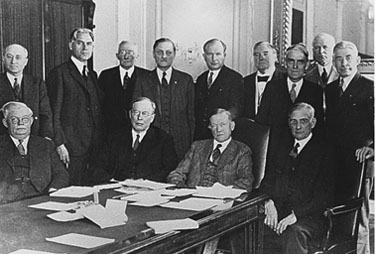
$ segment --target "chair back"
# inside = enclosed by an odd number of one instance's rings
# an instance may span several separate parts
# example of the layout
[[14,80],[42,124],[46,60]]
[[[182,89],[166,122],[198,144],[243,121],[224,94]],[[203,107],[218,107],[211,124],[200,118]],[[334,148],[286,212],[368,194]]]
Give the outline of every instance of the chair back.
[[253,185],[253,189],[258,189],[264,176],[265,172],[266,161],[270,129],[269,126],[263,125],[255,122],[254,120],[245,118],[236,118],[235,121],[235,128],[232,134],[232,138],[246,144],[251,148],[252,152],[252,163],[253,161],[252,170],[255,179]]

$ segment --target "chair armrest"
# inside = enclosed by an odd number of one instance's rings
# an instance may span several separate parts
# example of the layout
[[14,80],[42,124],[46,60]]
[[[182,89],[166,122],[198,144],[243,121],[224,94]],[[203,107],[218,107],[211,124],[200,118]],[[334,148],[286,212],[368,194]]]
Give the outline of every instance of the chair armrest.
[[353,199],[343,204],[337,205],[333,207],[327,208],[324,213],[325,216],[329,218],[329,217],[333,217],[336,216],[353,212],[357,210],[362,207],[363,198],[355,198],[357,199]]

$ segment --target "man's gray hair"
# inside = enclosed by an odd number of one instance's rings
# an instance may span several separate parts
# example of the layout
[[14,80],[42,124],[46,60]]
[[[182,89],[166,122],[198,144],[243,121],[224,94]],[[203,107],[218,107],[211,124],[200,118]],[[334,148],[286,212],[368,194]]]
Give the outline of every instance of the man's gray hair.
[[307,103],[301,102],[294,104],[290,110],[288,116],[290,117],[291,114],[296,111],[305,109],[306,110],[307,110],[311,120],[315,115],[315,111],[314,107]]
[[13,101],[11,101],[4,104],[1,109],[0,109],[3,114],[4,118],[7,119],[9,114],[9,112],[11,107],[20,108],[27,108],[30,113],[30,115],[33,115],[33,112],[25,103]]
[[78,36],[78,34],[89,34],[90,38],[91,36],[92,41],[94,41],[94,34],[91,29],[85,28],[76,28],[71,32],[70,37],[70,42],[73,42],[77,40]]
[[229,120],[232,121],[234,118],[233,114],[228,110],[221,108],[216,108],[218,109],[214,109],[210,115],[210,118],[215,115],[224,113],[225,114],[227,115]]
[[9,45],[5,48],[3,56],[4,55],[5,57],[5,55],[11,47],[15,47],[13,46],[19,47],[23,49],[25,54],[25,58],[28,58],[28,50],[23,46],[19,44],[11,44]]
[[346,48],[354,50],[356,56],[358,56],[358,50],[355,44],[349,41],[343,41],[339,42],[335,45],[333,51],[335,56],[337,50],[342,49],[346,49]]
[[203,46],[203,51],[206,52],[206,47],[207,49],[208,45],[215,43],[213,42],[218,42],[222,45],[223,49],[224,54],[225,53],[227,48],[226,44],[221,40],[216,38],[212,38],[214,39],[211,39],[206,42],[205,43]]
[[132,102],[132,107],[133,109],[133,105],[137,102],[143,101],[147,101],[150,102],[151,106],[153,110],[154,111],[151,113],[155,113],[156,107],[156,103],[152,101],[152,100],[147,97],[139,97],[135,99]]

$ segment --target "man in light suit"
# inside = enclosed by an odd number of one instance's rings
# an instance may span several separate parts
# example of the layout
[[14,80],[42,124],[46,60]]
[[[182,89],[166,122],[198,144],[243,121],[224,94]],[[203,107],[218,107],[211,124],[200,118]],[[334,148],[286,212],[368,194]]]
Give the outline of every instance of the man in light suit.
[[167,38],[161,38],[155,41],[153,48],[153,54],[157,67],[146,76],[138,79],[133,97],[147,97],[156,102],[157,107],[154,125],[160,128],[171,135],[174,140],[178,158],[181,159],[188,149],[193,139],[195,122],[194,111],[194,86],[192,77],[188,74],[172,67],[173,62],[176,55],[176,48],[174,42]]
[[87,67],[88,61],[92,55],[94,44],[94,36],[91,30],[84,28],[78,28],[73,30],[70,37],[69,48],[71,52],[71,58],[64,63],[54,68],[49,74],[46,82],[52,110],[53,114],[54,138],[60,158],[66,165],[70,174],[70,183],[74,185],[83,185],[87,183],[89,173],[87,169],[89,162],[95,155],[104,137],[104,123],[102,115],[101,106],[102,92],[98,86],[96,72]]
[[166,178],[169,172],[173,170],[177,165],[178,161],[172,137],[161,129],[154,126],[150,126],[155,117],[156,103],[145,97],[140,97],[132,103],[132,109],[128,111],[132,126],[124,126],[122,130],[109,136],[106,145],[102,148],[100,153],[92,165],[93,179],[94,184],[106,182],[113,178],[117,180],[134,179],[142,178],[162,182],[166,182]]
[[[267,162],[277,151],[278,143],[283,142],[283,139],[289,139],[291,134],[288,125],[288,113],[293,104],[299,102],[304,102],[308,103],[314,107],[317,121],[314,133],[318,137],[324,137],[323,98],[323,89],[316,84],[306,80],[303,78],[305,70],[307,66],[308,56],[308,52],[306,48],[303,44],[296,44],[288,47],[286,54],[287,76],[281,79],[269,81],[263,94],[262,103],[259,108],[258,113],[256,117],[256,121],[271,126],[270,134],[269,147],[267,158]],[[270,168],[267,166],[266,171]]]
[[58,156],[52,141],[38,136],[30,135],[31,131],[31,127],[34,121],[32,110],[23,103],[12,101],[4,104],[1,110],[4,116],[2,120],[3,125],[8,129],[8,134],[0,135],[0,204],[6,203],[30,197],[41,194],[46,194],[49,192],[68,185],[69,181],[69,176]]
[[234,117],[238,117],[242,114],[243,104],[243,82],[241,74],[229,68],[224,65],[226,54],[226,45],[220,39],[211,39],[204,44],[203,49],[204,53],[203,56],[209,70],[202,73],[197,79],[195,89],[195,116],[196,120],[195,135],[195,140],[198,140],[211,138],[211,133],[208,128],[209,124],[209,114],[216,108],[225,108],[231,111]]
[[[334,48],[334,56],[333,61],[337,70],[340,74],[340,78],[328,85],[326,89],[327,109],[327,128],[328,136],[335,146],[337,154],[340,158],[340,172],[337,178],[337,190],[336,192],[338,201],[348,196],[348,191],[353,184],[353,179],[358,179],[358,165],[369,151],[374,148],[374,82],[360,74],[357,69],[360,59],[357,48],[352,42],[343,41],[336,44]],[[358,238],[358,246],[357,253],[369,253],[369,196],[372,188],[374,176],[374,165],[373,160],[368,162],[366,174],[366,183],[364,196],[364,204],[362,210]]]
[[[28,50],[19,44],[12,44],[6,47],[3,57],[3,62],[6,72],[0,75],[0,105],[4,105],[6,102],[13,101],[18,101],[23,102],[29,106],[34,112],[34,122],[32,126],[32,134],[44,137],[53,138],[52,113],[46,87],[43,81],[40,79],[24,73],[24,69],[28,62]],[[0,128],[0,135],[7,133],[7,129],[2,125]]]
[[257,70],[257,71],[249,75],[244,78],[244,111],[243,116],[249,118],[254,119],[258,111],[264,91],[268,81],[275,80],[284,77],[285,74],[280,67],[276,68],[277,58],[277,54],[276,50],[273,45],[268,42],[264,41],[260,41],[254,45],[253,52],[254,64]]
[[129,125],[130,121],[128,113],[131,108],[131,104],[133,97],[134,88],[138,77],[144,76],[148,74],[147,70],[134,65],[135,62],[138,57],[138,48],[136,44],[129,41],[121,41],[118,47],[118,51],[115,55],[119,61],[119,66],[114,67],[101,71],[98,81],[99,86],[104,93],[103,115],[104,115],[107,130],[108,134],[124,128],[124,126]]
[[270,166],[274,168],[266,174],[259,191],[268,195],[271,199],[265,202],[265,221],[264,252],[266,254],[282,253],[289,254],[307,254],[312,247],[321,240],[325,231],[325,219],[323,215],[325,208],[333,204],[336,161],[333,148],[315,136],[312,132],[317,120],[314,116],[314,108],[306,103],[297,103],[290,110],[288,122],[292,138],[278,146],[277,156],[273,157]]
[[173,183],[180,187],[212,186],[216,182],[226,185],[232,185],[238,188],[245,189],[250,192],[252,189],[252,183],[254,179],[252,172],[252,168],[251,151],[249,147],[242,143],[231,138],[231,134],[235,127],[235,124],[229,111],[222,109],[217,109],[210,118],[210,128],[212,133],[213,139],[196,141],[191,145],[190,150],[186,153],[185,157],[179,164],[176,169],[169,174],[168,178],[168,182]]

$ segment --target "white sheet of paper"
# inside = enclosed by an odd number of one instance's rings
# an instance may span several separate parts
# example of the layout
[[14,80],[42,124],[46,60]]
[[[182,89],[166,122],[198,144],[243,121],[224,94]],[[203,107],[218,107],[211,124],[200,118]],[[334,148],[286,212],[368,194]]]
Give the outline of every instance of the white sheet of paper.
[[172,198],[170,197],[157,197],[157,198],[145,200],[141,200],[136,202],[130,202],[129,205],[137,206],[150,207],[151,207],[163,204],[169,202],[169,200]]
[[131,179],[126,179],[125,181],[119,182],[123,185],[135,187],[146,188],[148,188],[152,190],[165,189],[165,188],[175,186],[174,184],[163,183],[147,180],[139,179],[135,180]]
[[[25,249],[21,249],[14,251],[7,254],[59,254],[59,253],[55,253],[42,251],[33,250]],[[64,253],[60,253],[61,254],[66,254]]]
[[55,213],[49,214],[46,216],[53,220],[60,222],[64,222],[73,221],[77,220],[82,219],[85,217],[78,213],[72,213],[64,211],[60,211]]
[[30,205],[27,207],[33,208],[46,210],[57,211],[65,211],[73,209],[77,207],[77,202],[67,203],[51,201],[46,201],[48,202],[43,202],[38,204]]
[[105,208],[110,215],[108,216],[112,216],[117,217],[123,221],[125,222],[128,221],[128,218],[126,214],[127,201],[123,200],[107,199]]
[[139,193],[123,197],[120,199],[131,201],[137,202],[140,201],[146,201],[158,198],[159,197],[161,197],[161,195],[163,192],[163,190],[157,190],[153,191],[141,192]]
[[157,234],[161,234],[174,230],[178,230],[195,229],[199,228],[199,223],[198,225],[197,221],[187,218],[186,219],[166,220],[154,221],[146,222],[146,225],[154,229],[155,233]]
[[196,191],[198,190],[194,189],[180,188],[182,189],[178,189],[168,190],[170,189],[163,190],[162,195],[174,196],[179,197],[191,195],[198,192]]
[[74,233],[71,233],[59,236],[50,238],[46,238],[47,241],[63,244],[89,249],[89,248],[93,248],[110,243],[111,243],[115,241],[115,239],[105,238],[86,235]]
[[197,211],[201,211],[223,204],[223,200],[219,199],[198,198],[190,198],[177,202],[169,202],[165,204],[162,204],[159,206],[163,207],[176,209],[187,210]]
[[117,183],[108,183],[110,184],[96,185],[93,187],[97,189],[99,190],[110,189],[120,188],[121,186],[121,184]]
[[80,198],[92,195],[95,189],[94,187],[78,186],[71,186],[69,187],[63,188],[51,193],[50,194],[51,197],[69,197]]
[[192,195],[194,196],[201,197],[216,198],[220,199],[229,198],[234,199],[238,197],[242,194],[247,192],[246,190],[238,189],[236,189],[231,186],[225,186],[219,183],[215,183],[212,187],[204,187],[198,186],[196,187],[197,191],[197,193]]

